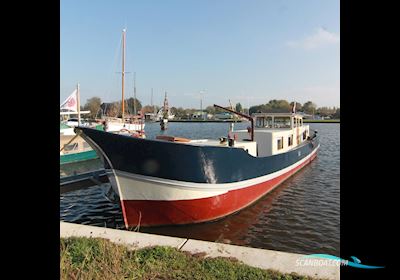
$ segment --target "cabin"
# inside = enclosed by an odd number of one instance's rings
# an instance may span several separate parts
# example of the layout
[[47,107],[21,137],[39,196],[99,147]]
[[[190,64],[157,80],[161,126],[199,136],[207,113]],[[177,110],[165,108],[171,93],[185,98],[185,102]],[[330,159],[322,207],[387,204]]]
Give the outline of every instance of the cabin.
[[[286,152],[294,148],[303,142],[306,141],[309,136],[309,126],[303,124],[303,116],[299,114],[287,113],[258,113],[253,115],[254,119],[254,140],[257,144],[257,151],[255,156],[262,157],[269,156]],[[238,143],[242,142],[249,141],[250,137],[250,129],[246,130],[239,130],[231,132]]]
[[287,152],[308,140],[309,136],[309,126],[303,124],[303,115],[292,113],[258,113],[253,115],[254,133],[253,142],[251,138],[252,130],[250,126],[245,130],[231,130],[228,137],[223,137],[219,140],[201,139],[196,140],[186,139],[182,140],[175,137],[163,136],[156,137],[157,140],[162,141],[182,142],[186,144],[201,146],[214,146],[239,148],[244,150],[249,154],[255,157],[265,157]]

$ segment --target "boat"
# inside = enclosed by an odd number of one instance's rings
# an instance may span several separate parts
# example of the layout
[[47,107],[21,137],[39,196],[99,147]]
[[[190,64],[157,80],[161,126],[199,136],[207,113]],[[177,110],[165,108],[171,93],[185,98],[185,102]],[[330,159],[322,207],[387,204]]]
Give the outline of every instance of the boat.
[[284,113],[259,113],[251,116],[215,105],[213,106],[248,119],[252,125],[244,130],[230,130],[227,136],[219,139],[187,139],[164,135],[151,139],[143,139],[107,133],[84,127],[75,128],[76,133],[82,136],[98,153],[104,165],[113,190],[119,197],[126,227],[189,224],[213,221],[234,213],[250,205],[271,191],[314,159],[320,146],[317,131],[311,131],[308,125],[304,125],[302,116],[294,112]]
[[[98,158],[96,151],[91,148],[83,139],[75,134],[74,129],[75,126],[79,126],[93,127],[97,129],[103,129],[102,125],[81,121],[81,114],[86,114],[91,112],[89,111],[80,111],[79,83],[77,87],[60,106],[60,117],[68,117],[65,122],[60,122],[60,165],[64,164],[84,161]],[[77,118],[70,118],[71,115],[77,115]]]
[[[125,56],[126,34],[126,29],[123,29],[122,34],[122,70],[121,74],[122,80],[122,100],[121,104],[122,108],[122,114],[121,118],[116,117],[112,118],[107,117],[102,121],[106,123],[105,124],[107,132],[127,134],[144,135],[144,130],[145,124],[143,116],[137,114],[136,110],[136,106],[135,106],[133,115],[128,117],[124,114],[126,113],[125,106],[125,99],[124,95],[125,91],[125,73],[126,75],[125,66]],[[134,93],[135,97],[134,106],[136,103],[136,84],[134,87]]]
[[60,165],[70,163],[74,163],[94,159],[98,158],[96,151],[91,148],[81,137],[75,137],[75,135],[64,135],[60,133]]

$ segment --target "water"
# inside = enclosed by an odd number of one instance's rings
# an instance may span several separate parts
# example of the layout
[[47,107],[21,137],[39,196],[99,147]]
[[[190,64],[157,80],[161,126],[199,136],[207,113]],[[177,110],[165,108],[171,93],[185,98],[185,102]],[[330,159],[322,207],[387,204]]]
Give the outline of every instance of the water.
[[[144,232],[211,241],[217,241],[260,248],[305,254],[320,253],[340,255],[340,124],[310,124],[310,128],[318,130],[321,147],[316,159],[282,184],[273,191],[249,207],[235,214],[214,222],[194,225],[147,228],[140,228],[140,232]],[[60,196],[60,219],[69,222],[116,228],[124,228],[120,205],[109,202],[102,193],[107,189],[108,183],[101,186],[73,192]],[[225,123],[169,123],[168,130],[163,134],[192,138],[214,138],[226,136],[229,125]],[[70,174],[75,168],[81,172],[101,167],[98,159],[90,162],[64,166],[60,167],[60,174]],[[147,138],[152,138],[161,133],[159,123],[150,123],[145,125]],[[236,129],[245,129],[250,123],[235,124]]]

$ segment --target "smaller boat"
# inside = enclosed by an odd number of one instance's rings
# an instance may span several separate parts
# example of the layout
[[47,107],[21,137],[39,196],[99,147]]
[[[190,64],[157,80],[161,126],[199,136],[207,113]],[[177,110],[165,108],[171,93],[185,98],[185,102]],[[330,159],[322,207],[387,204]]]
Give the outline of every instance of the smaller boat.
[[[86,141],[84,141],[81,137],[77,137],[75,134],[71,135],[71,134],[60,134],[60,165],[70,163],[74,163],[98,158],[96,151],[91,148]],[[75,128],[70,128],[73,129]]]
[[[88,122],[82,122],[81,118],[81,114],[91,113],[88,111],[80,111],[79,83],[76,88],[60,106],[60,116],[67,116],[67,122],[60,122],[60,165],[69,163],[73,163],[93,159],[98,158],[96,151],[91,148],[81,137],[75,134],[74,129],[75,126],[79,126],[90,127],[102,130],[102,126],[97,124],[92,124]],[[77,115],[77,118],[70,118],[71,115]]]

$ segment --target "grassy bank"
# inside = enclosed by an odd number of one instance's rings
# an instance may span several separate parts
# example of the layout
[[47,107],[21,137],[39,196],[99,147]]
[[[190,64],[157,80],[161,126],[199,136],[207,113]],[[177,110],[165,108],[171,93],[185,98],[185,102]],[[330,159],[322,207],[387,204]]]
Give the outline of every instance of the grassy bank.
[[193,255],[179,251],[175,248],[158,246],[155,247],[130,251],[124,246],[114,244],[107,240],[95,238],[60,238],[60,279],[282,279],[314,279],[309,277],[304,277],[294,274],[284,274],[270,270],[264,270],[251,267],[233,259],[223,258],[204,258],[202,254]]
[[303,122],[306,123],[340,123],[340,119],[329,119],[325,120],[309,119],[304,119]]

